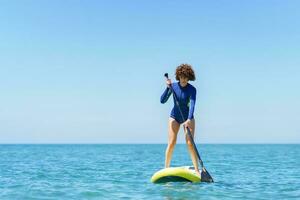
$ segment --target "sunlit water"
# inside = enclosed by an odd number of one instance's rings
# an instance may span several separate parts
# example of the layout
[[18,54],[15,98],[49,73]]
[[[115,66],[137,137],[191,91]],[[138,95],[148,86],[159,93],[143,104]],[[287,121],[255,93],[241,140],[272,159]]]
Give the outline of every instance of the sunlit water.
[[[156,184],[151,183],[150,179],[154,172],[162,168],[164,163],[164,153],[166,145],[144,145],[139,145],[0,145],[0,199],[294,199],[300,199],[300,145],[197,145],[207,170],[214,177],[215,183],[178,183]],[[192,165],[185,145],[177,145],[173,155],[172,166]]]

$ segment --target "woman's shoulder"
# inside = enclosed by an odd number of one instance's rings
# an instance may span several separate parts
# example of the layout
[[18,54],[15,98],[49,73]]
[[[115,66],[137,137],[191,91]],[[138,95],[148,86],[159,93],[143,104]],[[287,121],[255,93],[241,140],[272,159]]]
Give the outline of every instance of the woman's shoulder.
[[188,83],[189,87],[192,91],[196,91],[196,89],[192,84]]
[[172,82],[172,87],[175,88],[173,87],[178,87],[179,86],[179,82]]

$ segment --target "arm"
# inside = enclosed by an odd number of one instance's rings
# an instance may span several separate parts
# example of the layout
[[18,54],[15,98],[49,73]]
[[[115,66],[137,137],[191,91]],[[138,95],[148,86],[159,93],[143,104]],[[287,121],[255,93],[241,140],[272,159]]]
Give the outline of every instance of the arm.
[[167,87],[162,95],[160,99],[160,101],[162,104],[166,103],[170,96],[172,92],[171,92],[170,88]]
[[192,92],[190,99],[190,105],[188,119],[192,119],[194,111],[196,100],[196,90],[195,88]]

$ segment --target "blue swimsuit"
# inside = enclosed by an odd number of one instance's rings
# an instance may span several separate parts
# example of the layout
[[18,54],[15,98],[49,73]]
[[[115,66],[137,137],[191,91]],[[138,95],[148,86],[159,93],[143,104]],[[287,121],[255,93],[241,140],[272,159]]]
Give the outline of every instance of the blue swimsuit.
[[[176,105],[174,97],[173,96],[174,102],[174,106],[171,112],[170,117],[173,118],[180,124],[182,123],[188,119],[192,119],[194,118],[193,114],[196,100],[196,88],[192,86],[192,85],[188,83],[185,87],[181,87],[179,82],[175,83],[172,83],[172,87],[174,91],[179,102],[180,108],[182,112],[184,117],[184,121],[183,120],[177,105]],[[161,103],[166,103],[172,93],[170,88],[167,87],[161,97],[160,100]]]

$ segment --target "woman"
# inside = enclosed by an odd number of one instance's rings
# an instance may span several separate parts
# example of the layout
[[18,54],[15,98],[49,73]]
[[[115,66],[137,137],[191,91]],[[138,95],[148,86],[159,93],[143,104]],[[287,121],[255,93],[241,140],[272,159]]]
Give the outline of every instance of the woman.
[[[172,84],[170,79],[166,80],[167,87],[162,95],[160,100],[162,104],[166,103],[172,93],[169,87],[172,87],[178,99],[180,108],[182,112],[184,119],[183,120],[179,109],[174,100],[174,106],[172,110],[170,115],[169,122],[168,144],[165,155],[165,168],[171,167],[170,166],[173,151],[176,143],[177,137],[178,132],[181,124],[183,124],[184,128],[187,127],[189,128],[193,137],[195,132],[195,120],[193,115],[195,106],[196,98],[196,88],[187,82],[195,80],[195,74],[193,70],[191,65],[186,64],[182,64],[176,68],[176,80],[180,81]],[[191,142],[186,134],[186,140],[191,157],[196,172],[200,177],[200,173],[198,167],[198,159],[195,151]]]

